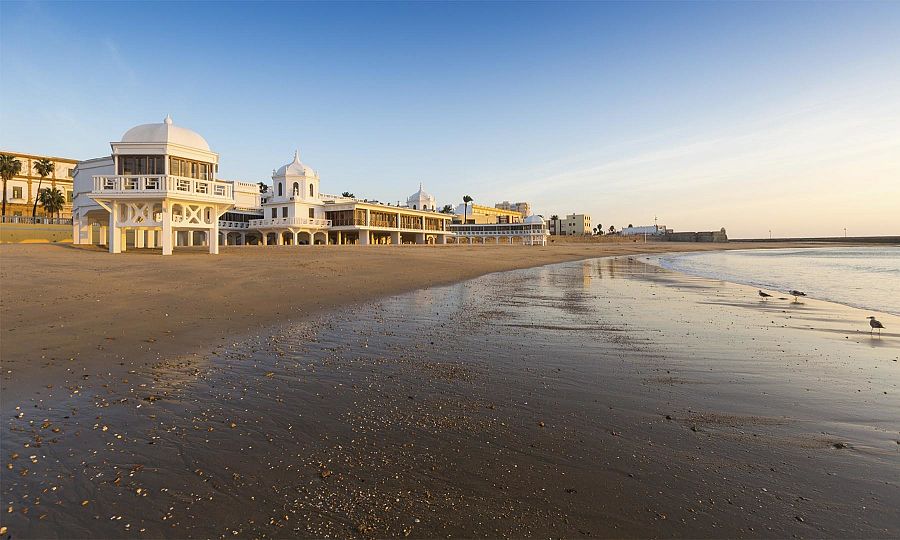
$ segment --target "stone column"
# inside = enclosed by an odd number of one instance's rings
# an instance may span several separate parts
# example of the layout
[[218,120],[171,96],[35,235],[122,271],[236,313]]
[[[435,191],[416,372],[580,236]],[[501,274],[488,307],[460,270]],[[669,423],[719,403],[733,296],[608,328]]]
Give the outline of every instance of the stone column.
[[[359,245],[370,245],[370,231],[366,229],[360,229],[359,232]],[[367,213],[368,216],[368,210]]]
[[402,237],[400,232],[396,231],[391,233],[391,240],[392,244],[399,245],[400,245],[402,241]]
[[210,254],[219,254],[219,230],[218,207],[213,210],[214,213],[212,221],[212,228],[207,231],[208,245]]
[[162,215],[161,241],[162,253],[164,255],[171,255],[173,251],[173,232],[171,222],[171,208],[169,203],[163,200]]
[[144,240],[146,231],[141,229],[135,229],[135,248],[144,248],[145,244]]
[[187,235],[186,242],[186,246],[191,247],[194,245],[194,231],[189,229],[190,230],[186,231]]

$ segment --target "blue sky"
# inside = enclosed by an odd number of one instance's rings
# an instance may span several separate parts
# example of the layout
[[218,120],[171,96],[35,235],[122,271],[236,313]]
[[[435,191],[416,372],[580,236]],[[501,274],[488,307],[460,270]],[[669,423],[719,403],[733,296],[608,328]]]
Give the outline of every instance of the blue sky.
[[457,203],[464,193],[482,203],[527,200],[543,215],[588,212],[603,226],[660,222],[680,230],[727,228],[731,236],[791,236],[853,234],[900,234],[900,14],[900,3],[335,3],[0,3],[0,148],[84,159],[109,154],[109,144],[133,125],[160,121],[168,112],[177,124],[199,131],[220,155],[220,177],[250,181],[265,180],[300,147],[303,161],[321,172],[323,192],[345,191],[387,202],[406,198],[422,181],[441,203]]

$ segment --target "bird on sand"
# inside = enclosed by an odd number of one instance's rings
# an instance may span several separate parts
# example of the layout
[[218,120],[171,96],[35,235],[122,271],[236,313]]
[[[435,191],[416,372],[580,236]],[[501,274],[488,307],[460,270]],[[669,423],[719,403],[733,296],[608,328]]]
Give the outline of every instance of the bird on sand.
[[869,319],[870,329],[870,335],[874,329],[878,329],[880,336],[881,329],[885,328],[881,322],[877,320],[874,316],[870,316],[866,318]]
[[806,293],[796,290],[792,290],[788,293],[795,297],[794,298],[795,302],[798,301],[799,296],[800,297],[805,297]]
[[758,290],[758,295],[765,300],[772,296],[772,295],[769,294],[762,291],[763,290]]

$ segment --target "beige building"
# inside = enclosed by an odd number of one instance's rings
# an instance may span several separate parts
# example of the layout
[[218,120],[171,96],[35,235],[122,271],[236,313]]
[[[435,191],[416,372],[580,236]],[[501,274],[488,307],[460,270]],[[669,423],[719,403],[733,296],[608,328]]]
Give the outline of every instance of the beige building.
[[512,203],[508,201],[503,201],[503,202],[495,204],[495,208],[510,211],[514,211],[526,216],[531,215],[531,208],[529,203],[525,202],[518,202]]
[[517,211],[479,205],[474,203],[470,203],[466,212],[465,205],[459,204],[455,210],[455,215],[453,219],[453,223],[462,224],[465,215],[466,224],[475,224],[479,225],[486,224],[522,223],[526,215]]
[[583,236],[593,234],[590,215],[584,214],[571,214],[562,219],[557,216],[551,217],[548,223],[551,236],[552,235]]
[[[27,154],[0,150],[0,154],[12,155],[21,162],[21,172],[6,183],[7,199],[6,216],[16,216],[31,217],[33,206],[41,179],[34,170],[34,163],[42,159],[49,159],[54,165],[54,170],[52,174],[44,179],[41,188],[57,188],[63,193],[66,199],[66,204],[58,217],[65,218],[71,218],[73,197],[73,179],[74,169],[79,161],[73,159],[50,156]],[[40,204],[37,205],[37,216],[42,218],[45,214]]]

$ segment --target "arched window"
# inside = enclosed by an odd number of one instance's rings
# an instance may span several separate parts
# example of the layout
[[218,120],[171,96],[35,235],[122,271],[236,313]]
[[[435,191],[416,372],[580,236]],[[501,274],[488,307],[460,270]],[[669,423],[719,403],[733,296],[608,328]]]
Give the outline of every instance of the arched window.
[[278,195],[279,197],[283,196],[283,187],[282,183],[279,182],[278,185]]
[[414,210],[418,208],[416,206],[414,203],[412,207]]
[[309,196],[312,197],[314,196],[314,186],[311,182],[309,185]]
[[294,182],[293,185],[293,195],[295,196],[299,196],[299,184],[298,182]]

